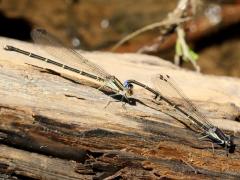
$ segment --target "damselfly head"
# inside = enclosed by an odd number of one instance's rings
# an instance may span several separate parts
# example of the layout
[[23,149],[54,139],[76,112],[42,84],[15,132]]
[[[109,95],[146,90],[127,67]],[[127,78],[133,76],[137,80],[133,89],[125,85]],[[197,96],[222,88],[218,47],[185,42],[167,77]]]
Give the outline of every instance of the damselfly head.
[[128,96],[131,96],[133,93],[133,84],[132,84],[127,81],[126,80],[123,84],[125,89],[126,89],[126,92]]

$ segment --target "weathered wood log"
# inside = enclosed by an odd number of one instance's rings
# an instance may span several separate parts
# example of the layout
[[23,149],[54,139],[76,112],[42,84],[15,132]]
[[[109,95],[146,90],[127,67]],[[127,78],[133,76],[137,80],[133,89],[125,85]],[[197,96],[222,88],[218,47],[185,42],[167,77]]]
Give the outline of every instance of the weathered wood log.
[[[152,95],[140,88],[135,87],[135,93],[130,104],[126,104],[126,109],[122,107],[122,103],[110,97],[111,90],[104,88],[98,89],[101,85],[91,80],[57,68],[23,55],[5,51],[1,47],[0,69],[0,164],[0,177],[7,179],[21,179],[26,178],[43,179],[159,179],[164,177],[177,179],[216,178],[240,178],[239,148],[227,157],[224,148],[215,146],[215,153],[212,152],[212,144],[206,141],[199,140],[200,135],[190,130],[178,121],[179,116],[165,105],[152,100]],[[121,79],[135,79],[151,86],[151,76],[160,73],[166,73],[174,77],[191,99],[198,105],[214,124],[228,131],[228,135],[235,132],[235,143],[239,144],[239,132],[240,80],[235,78],[208,76],[182,70],[175,66],[158,58],[146,55],[126,54],[116,54],[95,52],[82,54]],[[44,56],[52,57],[40,51],[33,45],[9,39],[1,38],[1,46],[8,44],[20,47]],[[109,99],[114,100],[108,107],[104,108]]]

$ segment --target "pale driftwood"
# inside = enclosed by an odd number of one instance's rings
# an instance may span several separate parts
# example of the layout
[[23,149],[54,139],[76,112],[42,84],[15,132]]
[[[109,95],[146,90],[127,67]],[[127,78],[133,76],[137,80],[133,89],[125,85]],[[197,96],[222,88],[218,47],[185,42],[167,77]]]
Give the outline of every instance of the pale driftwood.
[[[186,128],[176,120],[177,115],[165,105],[158,105],[151,100],[152,96],[140,88],[136,88],[134,97],[136,101],[135,105],[126,104],[126,109],[122,108],[122,102],[113,102],[105,110],[104,107],[109,99],[109,90],[105,89],[101,91],[97,89],[100,85],[90,80],[47,65],[22,55],[5,51],[1,47],[0,70],[0,143],[0,177],[9,178],[66,179],[111,179],[118,178],[129,179],[133,178],[140,179],[157,179],[162,177],[190,179],[203,178],[240,178],[239,150],[237,146],[236,153],[227,158],[223,148],[216,147],[213,155],[211,143],[198,140],[199,135]],[[151,76],[158,73],[167,73],[174,77],[184,90],[203,110],[213,123],[221,127],[235,132],[239,131],[239,117],[240,81],[235,78],[207,76],[181,70],[173,65],[160,59],[151,56],[131,54],[89,53],[84,52],[83,55],[102,66],[108,71],[121,79],[135,79],[151,86]],[[40,52],[37,48],[30,44],[2,38],[1,43],[2,47],[7,44],[16,46],[50,57],[46,53]],[[236,138],[236,142],[238,145],[240,139]]]

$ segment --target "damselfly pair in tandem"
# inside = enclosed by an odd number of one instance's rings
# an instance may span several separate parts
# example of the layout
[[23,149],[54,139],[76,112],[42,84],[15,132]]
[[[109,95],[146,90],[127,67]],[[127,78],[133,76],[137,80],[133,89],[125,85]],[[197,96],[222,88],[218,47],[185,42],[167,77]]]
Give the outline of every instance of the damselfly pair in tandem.
[[[45,62],[54,65],[58,66],[70,71],[104,83],[104,86],[110,87],[115,93],[114,95],[122,95],[121,102],[124,98],[128,101],[129,97],[133,95],[133,84],[137,85],[141,87],[154,94],[156,100],[164,101],[173,108],[184,116],[187,121],[189,121],[192,127],[191,129],[195,129],[196,132],[200,132],[202,134],[202,138],[207,138],[214,143],[219,145],[225,148],[229,153],[233,153],[235,150],[235,145],[233,141],[233,137],[225,134],[217,127],[210,123],[204,115],[198,111],[198,110],[194,105],[184,94],[178,87],[174,81],[167,75],[158,75],[158,82],[159,86],[156,90],[145,85],[135,80],[127,80],[123,83],[114,76],[109,74],[103,69],[97,65],[91,62],[74,50],[66,47],[59,41],[53,36],[43,29],[34,29],[31,34],[34,41],[36,43],[44,50],[51,55],[57,58],[58,62],[38,55],[15,47],[8,45],[3,48],[9,51],[14,51]],[[176,104],[168,95],[163,93],[169,93],[172,92],[174,97],[181,99],[182,105],[181,107]],[[167,91],[162,90],[167,88]]]

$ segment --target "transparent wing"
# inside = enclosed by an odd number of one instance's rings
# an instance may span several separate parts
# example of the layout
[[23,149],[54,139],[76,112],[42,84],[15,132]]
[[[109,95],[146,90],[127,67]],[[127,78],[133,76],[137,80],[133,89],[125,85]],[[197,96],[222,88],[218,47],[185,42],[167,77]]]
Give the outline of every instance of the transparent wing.
[[91,62],[74,50],[70,48],[65,47],[63,44],[52,35],[47,32],[46,30],[42,29],[34,29],[31,33],[32,38],[35,43],[39,45],[44,50],[51,55],[57,58],[58,61],[65,64],[69,66],[73,66],[73,68],[76,68],[82,71],[93,74],[102,78],[105,79],[110,76],[107,72],[97,65]]
[[[158,74],[153,80],[153,82],[163,97],[167,98],[170,102],[176,105],[185,112],[190,116],[194,118],[194,120],[190,118],[185,115],[186,119],[187,119],[192,122],[190,124],[196,128],[197,128],[204,131],[209,130],[209,129],[214,127],[201,112],[199,112],[195,105],[191,102],[177,85],[174,80],[167,75]],[[177,105],[177,102],[182,104],[178,105]]]

